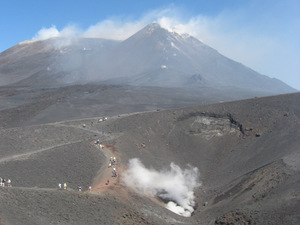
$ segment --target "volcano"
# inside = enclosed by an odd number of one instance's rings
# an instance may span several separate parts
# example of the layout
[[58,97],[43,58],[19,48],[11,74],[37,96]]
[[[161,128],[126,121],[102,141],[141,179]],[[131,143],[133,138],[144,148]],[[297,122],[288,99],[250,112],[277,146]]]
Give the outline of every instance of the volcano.
[[76,84],[99,83],[123,85],[167,87],[180,88],[191,90],[195,92],[205,88],[216,89],[224,93],[229,90],[236,93],[258,96],[295,92],[295,90],[279,80],[262,75],[243,65],[220,54],[215,50],[189,35],[180,35],[174,32],[170,32],[153,22],[124,41],[117,41],[100,39],[78,38],[56,38],[43,41],[23,42],[1,53],[0,58],[0,73],[1,85],[51,86]]
[[0,177],[12,182],[0,187],[0,225],[81,224],[91,225],[98,224],[216,224],[299,224],[300,144],[300,93],[278,80],[261,75],[251,69],[229,59],[193,37],[170,32],[155,24],[150,24],[126,40],[122,41],[99,39],[76,38],[70,39],[58,38],[41,41],[24,42],[0,53]]

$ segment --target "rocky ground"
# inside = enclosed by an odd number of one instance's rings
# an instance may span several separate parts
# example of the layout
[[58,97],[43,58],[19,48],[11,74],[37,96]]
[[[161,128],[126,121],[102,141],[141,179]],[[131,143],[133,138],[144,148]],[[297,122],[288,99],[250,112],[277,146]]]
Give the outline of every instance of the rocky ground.
[[[12,187],[0,188],[0,225],[17,224],[27,225],[42,224],[300,224],[299,210],[300,156],[299,148],[300,144],[300,93],[183,108],[184,100],[176,102],[182,107],[176,109],[174,101],[164,109],[162,103],[155,103],[155,96],[145,104],[138,104],[134,109],[134,101],[127,97],[127,102],[118,104],[110,89],[104,91],[103,87],[98,87],[85,94],[86,90],[80,87],[77,93],[74,88],[66,95],[66,89],[51,92],[47,90],[42,94],[26,90],[26,96],[31,98],[22,98],[22,91],[2,90],[1,105],[0,118],[1,122],[0,137],[0,176],[12,179]],[[133,158],[139,158],[147,168],[165,169],[173,162],[183,168],[188,164],[199,168],[201,185],[195,188],[195,210],[191,217],[182,217],[166,209],[162,199],[140,194],[127,187],[122,177],[128,167],[128,161]],[[115,178],[111,177],[111,168],[107,168],[110,156],[117,156],[119,176]],[[65,182],[69,185],[67,190],[58,189],[56,184]],[[105,147],[101,151],[94,141],[98,139]],[[109,97],[115,101],[111,105],[103,100]],[[98,122],[104,116],[109,117],[106,121]],[[82,186],[82,193],[77,190],[78,186]],[[87,190],[90,184],[93,191]],[[106,185],[107,178],[111,184]]]

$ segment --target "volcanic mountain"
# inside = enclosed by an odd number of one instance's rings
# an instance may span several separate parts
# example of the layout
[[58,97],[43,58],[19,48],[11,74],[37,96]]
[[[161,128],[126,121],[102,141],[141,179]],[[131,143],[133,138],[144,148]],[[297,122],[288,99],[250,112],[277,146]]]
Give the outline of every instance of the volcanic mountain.
[[23,42],[5,51],[0,54],[0,73],[1,85],[51,86],[90,83],[98,83],[140,86],[148,86],[181,88],[195,92],[205,88],[224,92],[229,91],[250,97],[294,92],[296,91],[279,80],[262,75],[245,66],[230,59],[220,54],[215,50],[189,35],[180,35],[174,32],[170,32],[154,23],[147,26],[124,41],[117,41],[100,39],[78,38],[56,38],[43,41]]
[[[238,224],[299,224],[300,194],[300,151],[300,93],[288,93],[296,91],[280,81],[261,75],[250,69],[221,55],[216,51],[192,37],[167,31],[156,24],[151,24],[124,41],[81,38],[57,38],[41,41],[22,42],[0,54],[0,177],[11,180],[10,186],[0,187],[0,225],[101,224],[179,224],[221,225]],[[119,176],[112,176],[113,167]],[[68,188],[59,188],[65,182]]]

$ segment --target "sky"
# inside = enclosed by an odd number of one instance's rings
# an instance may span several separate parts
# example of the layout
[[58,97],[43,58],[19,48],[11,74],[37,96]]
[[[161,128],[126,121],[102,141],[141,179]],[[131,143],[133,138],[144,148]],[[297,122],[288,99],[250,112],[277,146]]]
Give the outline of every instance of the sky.
[[106,1],[95,0],[0,0],[0,53],[24,40],[40,40],[60,36],[94,37],[124,40],[148,24],[156,21],[164,28],[180,33],[188,33],[216,50],[220,53],[264,75],[281,80],[295,89],[300,90],[300,0],[172,0],[112,0]]

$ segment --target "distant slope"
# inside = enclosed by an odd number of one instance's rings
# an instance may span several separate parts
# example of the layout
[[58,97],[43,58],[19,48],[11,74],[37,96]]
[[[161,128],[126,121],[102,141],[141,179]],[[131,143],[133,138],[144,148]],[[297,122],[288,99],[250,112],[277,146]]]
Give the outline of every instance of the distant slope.
[[0,86],[6,85],[25,86],[35,86],[39,87],[44,86],[59,86],[92,81],[94,78],[90,79],[89,75],[95,76],[95,72],[100,73],[102,67],[98,65],[98,61],[102,61],[107,56],[108,52],[119,42],[111,40],[85,38],[81,39],[68,39],[55,38],[42,41],[26,42],[16,45],[0,54]]
[[172,33],[162,28],[157,24],[151,24],[146,27],[120,44],[114,55],[116,58],[112,70],[111,77],[125,77],[124,81],[128,79],[127,84],[150,86],[183,87],[200,87],[236,88],[257,91],[280,93],[295,91],[281,81],[264,76],[243,65],[223,56],[213,49],[191,36],[187,35],[183,36],[176,33]]
[[252,96],[259,96],[295,92],[297,91],[277,79],[272,79],[257,72],[220,54],[215,50],[189,35],[181,35],[167,31],[155,23],[147,26],[126,40],[121,42],[112,40],[83,38],[69,39],[58,38],[41,41],[21,43],[5,51],[0,54],[0,85],[35,86],[56,86],[83,83],[92,83],[99,82],[109,84],[121,84],[141,86],[176,87],[197,90],[204,88],[215,88],[225,92],[229,89],[237,89],[239,93],[252,92]]

